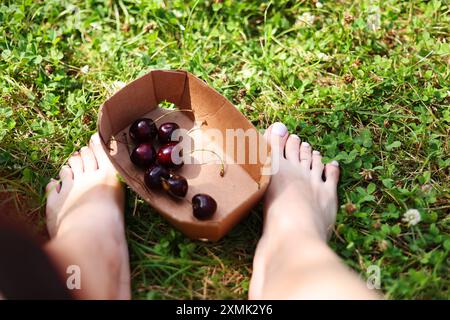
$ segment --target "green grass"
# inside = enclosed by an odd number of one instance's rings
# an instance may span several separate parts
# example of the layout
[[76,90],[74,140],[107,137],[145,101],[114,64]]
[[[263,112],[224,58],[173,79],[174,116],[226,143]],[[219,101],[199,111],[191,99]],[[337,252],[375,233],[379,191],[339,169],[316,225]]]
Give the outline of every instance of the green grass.
[[[449,298],[449,137],[450,107],[449,68],[450,60],[448,1],[368,1],[325,1],[319,10],[312,1],[275,1],[262,5],[259,1],[55,0],[3,0],[0,8],[0,185],[28,198],[34,210],[46,204],[43,188],[72,152],[84,145],[95,130],[98,108],[114,89],[115,81],[128,82],[154,68],[185,69],[205,80],[228,98],[260,129],[275,121],[282,121],[294,132],[311,143],[325,155],[326,161],[335,158],[341,162],[342,174],[339,190],[341,207],[338,214],[336,234],[330,243],[346,263],[364,276],[369,265],[381,266],[381,285],[388,298]],[[253,252],[261,230],[260,207],[219,243],[192,242],[173,229],[130,191],[126,220],[131,257],[133,296],[137,298],[247,298]],[[410,207],[421,212],[422,222],[410,228],[402,221],[402,215]],[[378,29],[375,7],[379,6],[380,25]],[[307,22],[305,11],[316,17]]]

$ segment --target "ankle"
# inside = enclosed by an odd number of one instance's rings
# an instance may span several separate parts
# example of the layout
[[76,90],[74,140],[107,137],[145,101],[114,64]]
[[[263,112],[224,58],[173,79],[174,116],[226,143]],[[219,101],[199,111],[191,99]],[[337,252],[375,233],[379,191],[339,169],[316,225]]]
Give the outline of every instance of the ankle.
[[[295,230],[285,230],[282,232],[275,232],[271,231],[266,227],[262,237],[260,240],[261,246],[265,248],[267,257],[267,261],[271,261],[277,264],[281,261],[286,261],[294,264],[305,259],[311,259],[317,257],[318,253],[331,252],[331,250],[328,246],[325,239],[316,228],[298,228]],[[295,259],[291,258],[295,255]]]
[[327,242],[325,237],[316,229],[310,229],[308,230],[299,230],[295,233],[290,234],[285,234],[279,237],[278,246],[279,250],[295,250],[295,252],[299,252],[300,256],[304,252],[308,252],[312,250],[328,248]]
[[315,220],[313,210],[306,208],[302,210],[301,214],[289,214],[286,212],[282,212],[276,217],[268,217],[270,212],[267,213],[265,221],[264,232],[263,234],[267,234],[274,238],[273,240],[278,241],[281,243],[287,243],[298,242],[301,240],[311,240],[320,241],[326,243],[326,237],[325,233]]
[[[309,265],[321,264],[334,259],[334,253],[327,244],[320,236],[307,234],[303,234],[289,239],[281,239],[271,247],[271,254],[267,261],[268,262],[266,272],[267,276],[280,272],[287,273]],[[284,262],[281,265],[280,262]]]

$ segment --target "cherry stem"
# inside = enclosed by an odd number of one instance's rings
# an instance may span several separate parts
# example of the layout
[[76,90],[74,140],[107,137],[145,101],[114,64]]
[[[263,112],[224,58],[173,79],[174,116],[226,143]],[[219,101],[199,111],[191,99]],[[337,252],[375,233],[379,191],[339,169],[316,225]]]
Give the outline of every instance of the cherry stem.
[[221,168],[219,173],[220,177],[224,177],[225,173],[225,167],[224,162],[221,156],[216,152],[212,150],[206,149],[196,149],[189,153],[191,154],[197,151],[208,152],[210,152],[216,155],[219,160],[220,160],[221,164]]
[[160,116],[154,120],[154,123],[156,123],[161,119],[170,114],[177,112],[187,112],[194,113],[194,111],[189,109],[178,109],[174,110],[171,110],[168,112]]

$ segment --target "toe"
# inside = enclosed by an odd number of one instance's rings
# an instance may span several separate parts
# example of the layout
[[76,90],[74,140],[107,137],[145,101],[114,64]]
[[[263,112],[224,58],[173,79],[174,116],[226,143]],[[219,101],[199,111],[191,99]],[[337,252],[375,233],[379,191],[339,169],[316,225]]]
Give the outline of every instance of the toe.
[[80,153],[77,151],[72,154],[73,155],[69,158],[68,163],[69,165],[72,170],[74,178],[75,178],[83,173],[83,162]]
[[86,147],[81,148],[80,152],[83,163],[84,172],[90,172],[94,171],[98,168],[96,158],[93,152],[90,148],[85,146]]
[[61,193],[65,193],[71,189],[73,182],[73,173],[72,169],[68,165],[64,165],[63,167],[62,165],[60,172],[59,171],[59,176],[61,180]]
[[100,140],[99,134],[97,133],[96,133],[91,137],[89,146],[95,156],[98,166],[98,168],[112,167],[111,163],[102,146]]
[[288,138],[286,143],[285,152],[286,159],[292,162],[298,164],[299,162],[299,157],[300,139],[297,135],[293,134],[290,134]]
[[321,181],[322,181],[322,174],[324,169],[324,165],[322,162],[322,158],[320,152],[316,150],[315,149],[312,153],[312,173],[314,177],[315,178]]
[[271,151],[273,156],[283,157],[284,150],[287,138],[288,138],[288,131],[286,127],[283,123],[277,122],[272,125],[272,126],[268,128],[268,134],[267,132],[268,139],[267,139],[271,146]]
[[311,163],[312,157],[311,152],[311,148],[310,144],[306,142],[302,142],[300,148],[300,163],[303,168],[307,170],[310,170],[311,168]]
[[45,192],[48,194],[54,191],[57,193],[61,192],[60,191],[60,183],[59,181],[52,178],[51,178],[45,189]]
[[325,175],[326,179],[325,184],[335,189],[337,185],[339,178],[339,165],[337,161],[333,160],[332,162],[328,163],[325,167]]
[[56,200],[60,191],[60,182],[52,178],[48,184],[47,185],[45,189],[46,194],[47,198],[47,204],[52,203],[54,203]]
[[69,180],[73,180],[73,172],[71,168],[67,165],[63,165],[60,170],[59,175],[60,178],[62,182]]

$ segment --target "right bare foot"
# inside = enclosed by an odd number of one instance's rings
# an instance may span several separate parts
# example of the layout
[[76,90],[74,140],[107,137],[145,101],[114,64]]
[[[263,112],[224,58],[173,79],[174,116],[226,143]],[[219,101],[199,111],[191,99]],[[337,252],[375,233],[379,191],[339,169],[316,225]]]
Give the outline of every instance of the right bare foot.
[[305,141],[301,142],[300,138],[294,134],[289,135],[285,126],[281,123],[275,123],[266,130],[265,137],[272,146],[279,146],[273,150],[279,150],[279,154],[273,154],[273,157],[279,157],[279,171],[273,175],[265,199],[265,233],[269,233],[269,228],[273,227],[278,229],[277,225],[283,228],[290,228],[320,237],[325,240],[329,237],[335,222],[337,210],[337,185],[339,177],[339,166],[337,161],[333,161],[326,165],[322,164],[322,158],[319,151],[313,151],[311,146]]
[[[279,171],[272,176],[271,182],[265,197],[263,234],[258,244],[253,265],[253,274],[250,287],[250,299],[260,299],[263,295],[265,279],[270,276],[270,272],[277,272],[281,264],[288,264],[296,259],[290,259],[296,252],[304,239],[314,239],[314,243],[325,244],[334,226],[337,209],[337,186],[339,175],[339,167],[336,160],[324,166],[320,153],[312,150],[311,146],[306,142],[302,143],[299,137],[295,135],[289,135],[286,127],[280,123],[275,123],[266,130],[265,137],[274,151],[279,150],[277,154],[273,152],[272,157],[279,157]],[[281,256],[284,261],[279,261]],[[320,249],[326,250],[326,246]]]
[[94,134],[88,147],[83,147],[80,151],[73,154],[68,161],[68,165],[63,166],[60,172],[61,183],[53,179],[47,186],[46,190],[48,195],[46,209],[48,231],[52,239],[47,246],[49,253],[65,277],[68,265],[79,265],[81,272],[81,290],[73,292],[77,298],[130,299],[130,279],[127,243],[125,238],[123,210],[124,206],[124,190],[116,175],[116,171],[110,162],[101,145],[98,134]]

